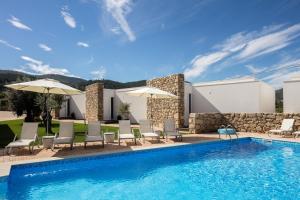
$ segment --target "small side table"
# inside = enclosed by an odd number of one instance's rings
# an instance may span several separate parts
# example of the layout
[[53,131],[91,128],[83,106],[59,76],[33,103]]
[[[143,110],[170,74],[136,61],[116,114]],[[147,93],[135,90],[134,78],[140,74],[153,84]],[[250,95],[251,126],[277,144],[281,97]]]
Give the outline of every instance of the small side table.
[[114,132],[108,132],[104,133],[104,139],[106,143],[113,143],[114,142],[115,134]]
[[53,147],[54,140],[55,136],[43,136],[42,139],[43,146],[45,149],[49,149]]

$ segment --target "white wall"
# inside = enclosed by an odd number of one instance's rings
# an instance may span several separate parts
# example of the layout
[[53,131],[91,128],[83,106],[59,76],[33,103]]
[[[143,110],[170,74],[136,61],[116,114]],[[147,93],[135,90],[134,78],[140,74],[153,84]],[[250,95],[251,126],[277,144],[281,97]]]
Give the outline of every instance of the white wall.
[[139,120],[148,118],[147,117],[147,98],[143,97],[129,96],[131,95],[126,94],[126,92],[140,88],[139,86],[138,88],[120,89],[116,90],[115,103],[115,111],[117,116],[119,108],[119,107],[121,103],[129,103],[130,105],[130,115],[129,117],[131,122],[133,123],[137,123]]
[[84,92],[83,94],[73,95],[70,98],[70,114],[73,113],[75,114],[76,119],[83,119],[85,118],[86,108],[86,96]]
[[199,84],[194,85],[193,90],[193,95],[192,112],[220,112],[224,113],[229,112],[244,112],[248,113],[261,112],[272,110],[268,104],[272,104],[275,108],[275,104],[273,102],[273,96],[274,91],[272,88],[264,87],[264,91],[268,91],[263,95],[268,97],[261,104],[261,82],[257,81],[253,81],[249,80],[244,82],[236,82],[226,83],[226,82],[218,84]]
[[293,81],[285,81],[283,85],[283,99],[284,113],[299,113],[300,111],[300,80],[298,80]]
[[[187,82],[185,82],[184,87],[184,125],[187,126],[188,126],[189,120],[189,94],[192,94],[193,90],[192,84]],[[193,98],[192,100],[192,105],[193,103]]]
[[260,105],[260,112],[270,113],[274,113],[275,111],[275,91],[273,87],[263,82],[260,82],[261,89],[260,100],[261,104]]
[[85,93],[82,93],[82,94],[67,96],[65,96],[64,101],[61,108],[59,115],[61,117],[69,117],[67,111],[67,101],[69,101],[69,112],[70,116],[73,112],[75,115],[76,119],[84,119],[85,117],[86,108],[85,101],[86,103],[86,98]]
[[[116,96],[115,95],[115,90],[111,89],[104,89],[103,92],[103,119],[106,120],[112,120],[111,117],[111,98]],[[116,120],[117,113],[116,115],[115,107],[114,105],[114,120],[115,118]],[[115,100],[116,102],[115,98],[114,99],[114,104],[115,106]]]

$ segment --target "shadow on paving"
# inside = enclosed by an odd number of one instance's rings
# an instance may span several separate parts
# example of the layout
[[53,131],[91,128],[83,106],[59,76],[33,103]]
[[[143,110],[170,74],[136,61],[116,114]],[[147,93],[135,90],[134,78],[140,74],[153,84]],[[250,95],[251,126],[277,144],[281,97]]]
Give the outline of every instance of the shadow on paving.
[[0,148],[3,148],[11,142],[12,142],[15,136],[13,132],[7,124],[0,124]]

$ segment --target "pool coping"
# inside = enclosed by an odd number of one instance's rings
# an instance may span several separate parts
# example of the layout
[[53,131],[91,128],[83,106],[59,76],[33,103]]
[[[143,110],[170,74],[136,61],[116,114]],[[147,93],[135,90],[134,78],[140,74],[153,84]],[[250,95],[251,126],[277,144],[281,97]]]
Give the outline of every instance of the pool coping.
[[91,157],[103,156],[108,155],[115,155],[125,153],[135,152],[139,152],[153,150],[168,148],[184,146],[187,146],[201,144],[206,144],[218,142],[226,142],[234,140],[242,140],[253,139],[270,141],[274,141],[282,143],[290,143],[299,144],[299,142],[295,141],[287,141],[275,139],[269,139],[257,137],[253,137],[249,136],[250,137],[246,137],[234,138],[230,140],[226,139],[206,140],[199,141],[192,143],[177,143],[160,146],[139,147],[134,149],[128,150],[129,149],[124,149],[108,152],[99,152],[91,153],[83,155],[71,155],[63,157],[50,157],[37,159],[25,160],[9,162],[1,164],[0,165],[0,180],[8,177],[10,173],[12,167],[14,166],[16,167],[29,164],[35,164],[47,162],[57,161],[61,160],[76,159]]

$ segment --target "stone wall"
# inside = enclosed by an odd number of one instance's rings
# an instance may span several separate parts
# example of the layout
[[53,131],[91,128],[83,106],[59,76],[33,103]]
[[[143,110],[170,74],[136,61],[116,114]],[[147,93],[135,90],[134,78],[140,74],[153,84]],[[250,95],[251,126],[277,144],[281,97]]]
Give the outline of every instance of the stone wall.
[[295,119],[294,130],[300,130],[300,113],[293,113],[289,114],[279,113],[191,113],[189,117],[189,128],[191,133],[199,133],[216,131],[221,125],[226,125],[230,124],[240,132],[251,132],[264,133],[269,130],[279,128],[281,125],[283,119],[287,118],[291,118]]
[[91,121],[98,121],[103,120],[103,89],[104,87],[102,83],[96,83],[86,86],[86,120]]
[[147,86],[159,88],[160,89],[171,93],[179,97],[175,99],[168,98],[164,99],[152,99],[148,98],[147,103],[147,115],[148,119],[151,119],[151,104],[152,106],[152,119],[155,126],[159,127],[163,127],[163,123],[164,119],[170,118],[174,118],[176,120],[176,124],[180,129],[184,124],[184,74],[177,74],[171,75],[166,77],[158,78],[147,81]]

